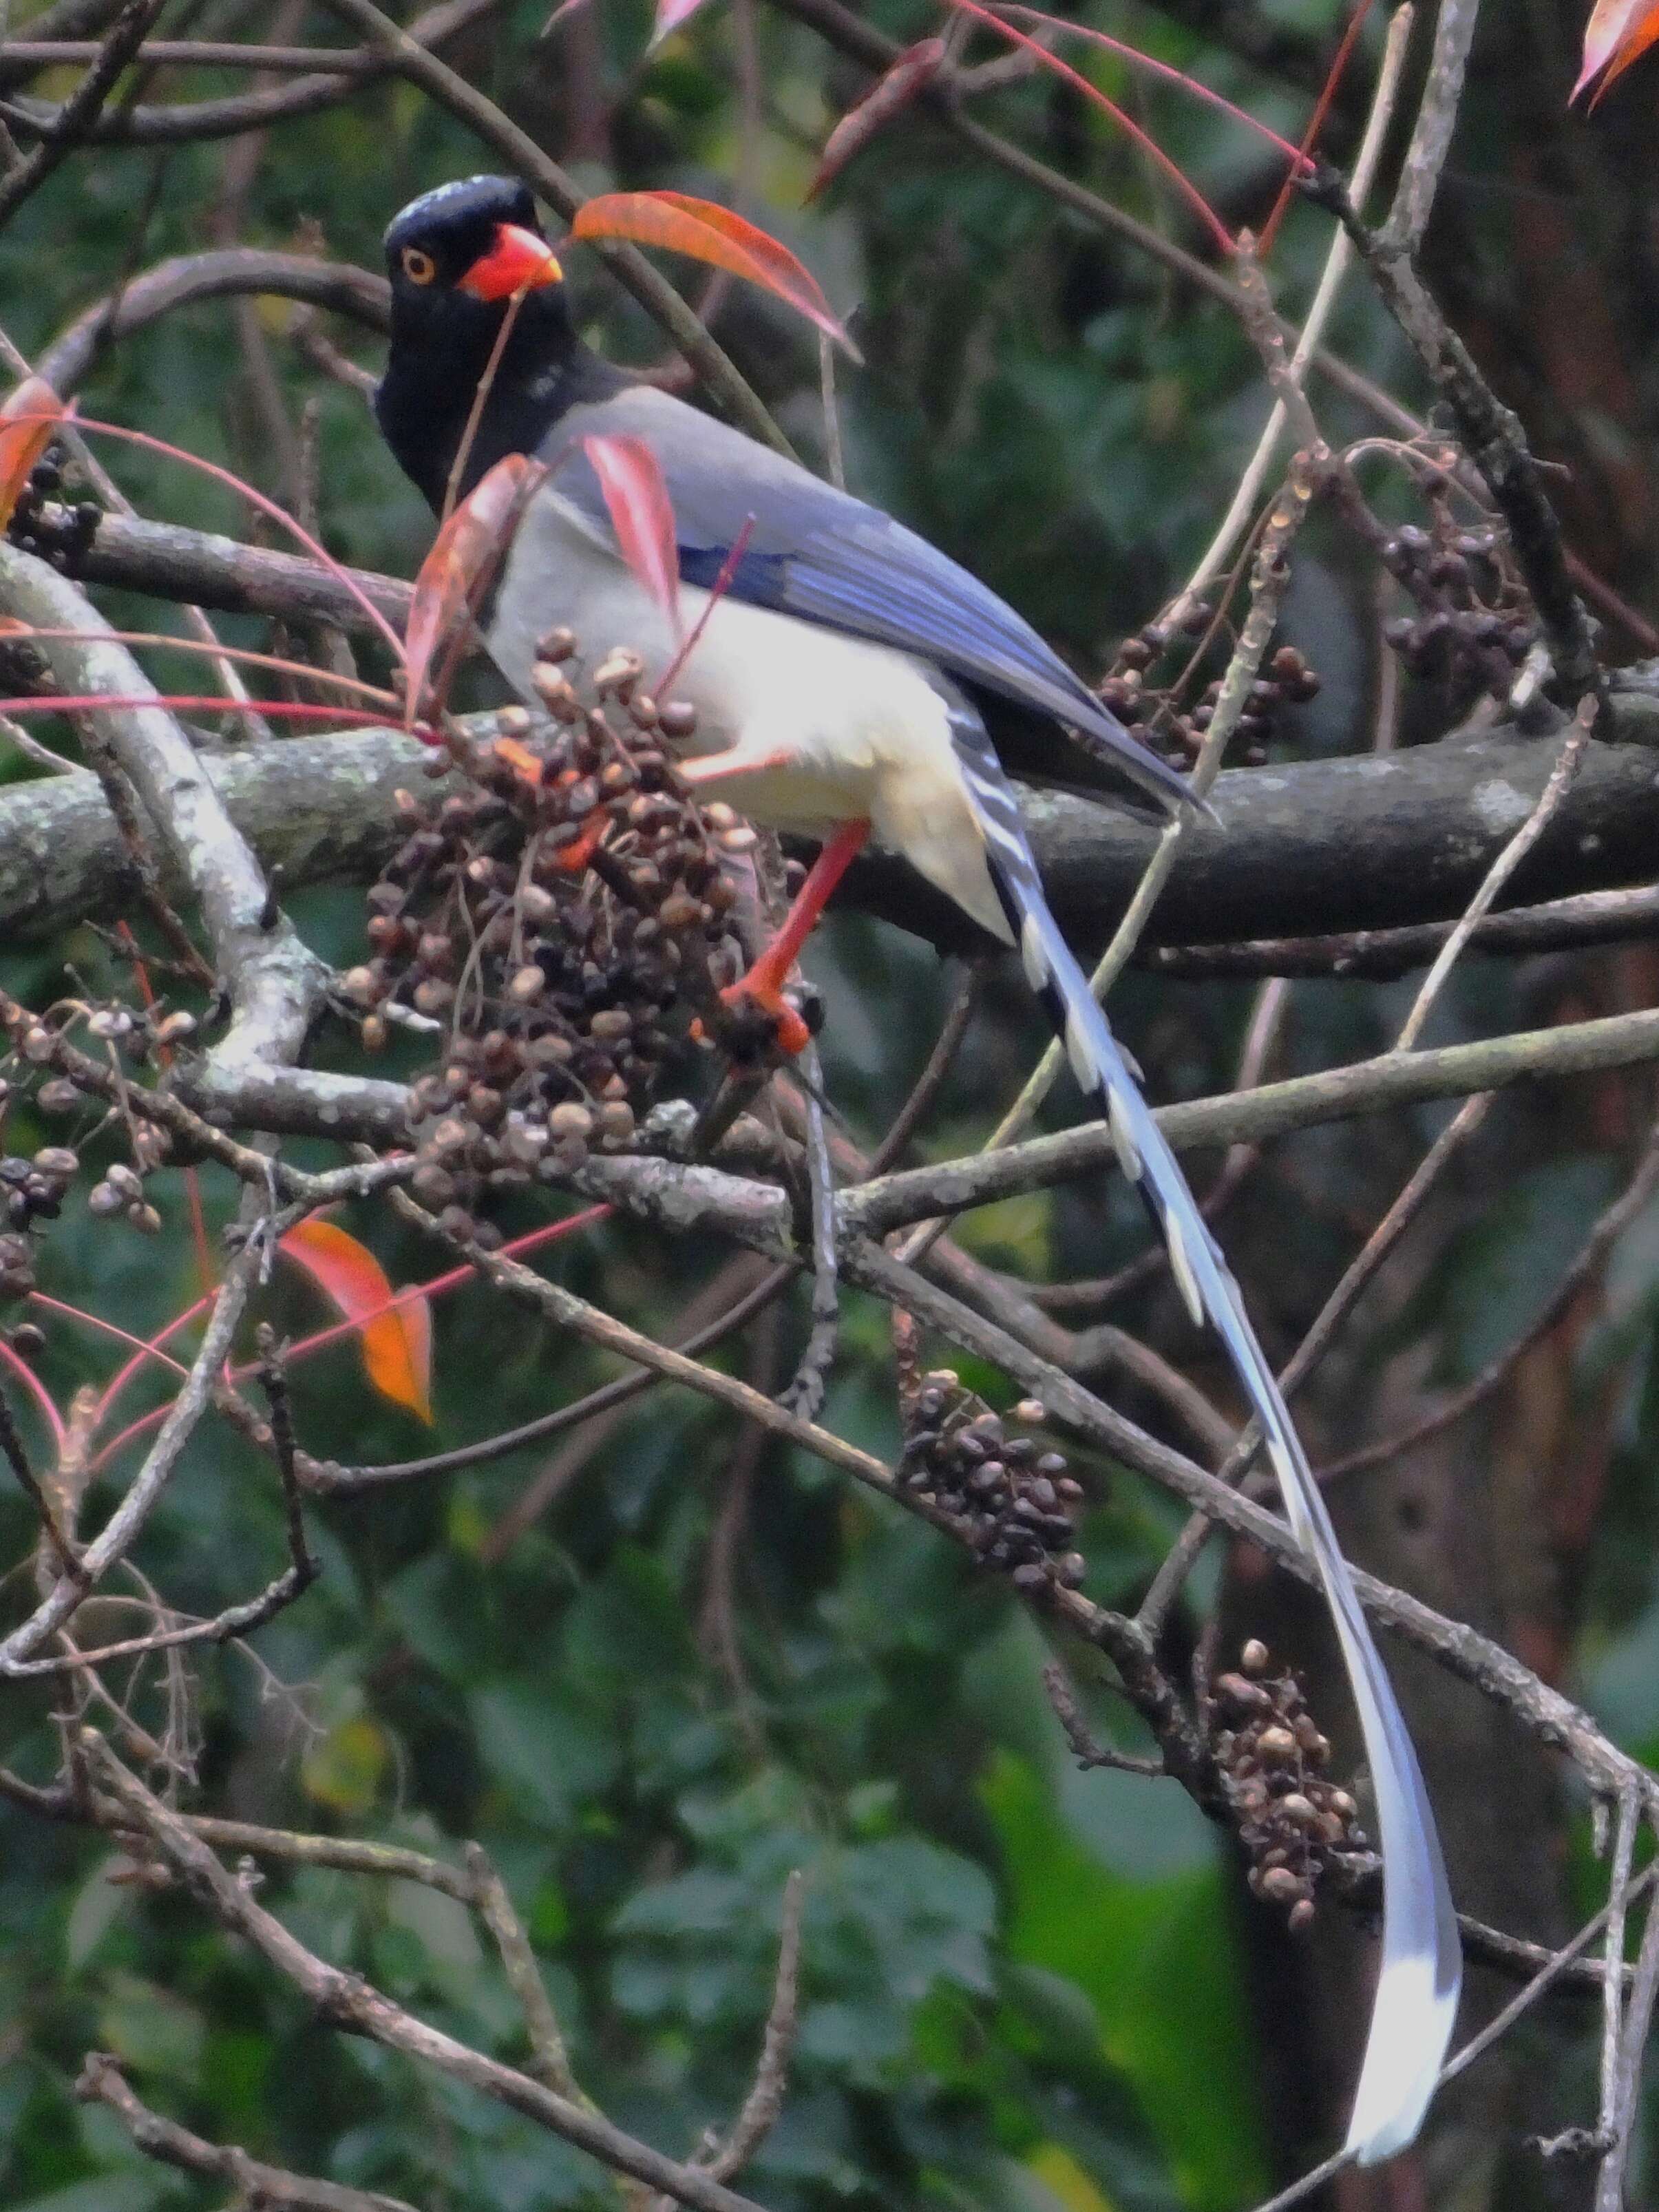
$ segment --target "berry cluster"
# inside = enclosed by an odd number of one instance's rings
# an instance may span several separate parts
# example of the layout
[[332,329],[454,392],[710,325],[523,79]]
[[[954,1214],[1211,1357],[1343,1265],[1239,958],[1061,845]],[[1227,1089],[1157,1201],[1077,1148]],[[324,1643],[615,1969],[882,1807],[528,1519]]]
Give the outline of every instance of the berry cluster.
[[368,894],[371,959],[343,978],[371,1047],[385,1040],[386,1008],[404,1006],[443,1024],[441,1060],[412,1084],[413,1133],[421,1158],[412,1189],[459,1235],[476,1230],[471,1212],[485,1189],[526,1183],[544,1163],[568,1171],[592,1145],[624,1146],[694,1017],[720,1027],[719,988],[737,978],[743,959],[730,927],[738,892],[724,865],[751,849],[755,835],[724,805],[699,805],[675,774],[668,748],[694,732],[692,710],[644,694],[637,656],[613,653],[592,673],[585,701],[565,672],[574,641],[562,630],[543,640],[533,678],[548,720],[507,709],[502,739],[453,754],[466,786],[431,806],[403,794],[409,833]]
[[[0,1305],[27,1297],[34,1290],[34,1233],[58,1217],[83,1162],[70,1145],[57,1143],[0,1157],[0,1210],[6,1229],[0,1236]],[[104,1098],[53,1066],[62,1064],[64,1039],[59,1031],[9,1002],[6,1018],[13,1042],[6,1063],[15,1073],[0,1079],[0,1115],[22,1099],[40,1115],[55,1116],[106,1110]],[[143,1176],[170,1157],[171,1141],[166,1133],[148,1123],[125,1122],[135,1164],[115,1160],[88,1193],[88,1211],[96,1218],[124,1217],[131,1226],[151,1235],[161,1229],[161,1216],[147,1195]],[[78,1009],[87,1035],[135,1065],[148,1063],[195,1032],[197,1020],[185,1011],[132,1010],[115,1004]],[[23,1333],[14,1328],[9,1340],[19,1349]]]
[[[945,1369],[925,1374],[911,1409],[896,1480],[903,1489],[933,1510],[987,1565],[1007,1573],[1017,1589],[1030,1595],[1054,1585],[1075,1589],[1084,1577],[1085,1562],[1073,1547],[1075,1511],[1083,1494],[1062,1456],[1027,1437],[1009,1436],[1004,1420],[963,1389],[955,1370]],[[1045,1419],[1042,1406],[1025,1401],[1013,1410],[1021,1424],[1035,1425]]]
[[1290,1928],[1300,1931],[1314,1918],[1314,1893],[1322,1875],[1335,1858],[1367,1850],[1366,1838],[1357,1825],[1355,1800],[1323,1774],[1332,1748],[1308,1711],[1299,1686],[1291,1673],[1272,1675],[1270,1654],[1254,1638],[1242,1650],[1240,1672],[1223,1674],[1212,1686],[1217,1722],[1212,1744],[1238,1820],[1239,1835],[1250,1862],[1248,1881],[1252,1892],[1265,1901],[1288,1907]]
[[1503,539],[1495,526],[1463,527],[1451,511],[1448,480],[1437,471],[1426,481],[1431,527],[1404,526],[1380,546],[1381,561],[1416,605],[1417,613],[1390,619],[1384,626],[1384,640],[1413,676],[1445,685],[1455,693],[1507,696],[1516,670],[1539,637],[1539,629],[1524,592],[1503,557]]
[[[1200,603],[1175,631],[1155,621],[1124,642],[1099,690],[1103,702],[1153,750],[1182,765],[1197,757],[1223,690],[1220,678],[1209,682],[1197,703],[1187,709],[1176,704],[1181,669],[1174,668],[1164,687],[1150,680],[1158,663],[1177,647],[1187,653],[1211,624],[1214,610]],[[1236,757],[1245,765],[1261,765],[1285,707],[1306,703],[1318,694],[1322,680],[1297,648],[1287,645],[1276,649],[1264,673],[1253,684],[1232,740]]]
[[53,444],[34,466],[16,500],[5,534],[13,544],[71,574],[92,543],[104,512],[95,501],[85,501],[66,505],[55,504],[63,482],[64,459],[62,447]]

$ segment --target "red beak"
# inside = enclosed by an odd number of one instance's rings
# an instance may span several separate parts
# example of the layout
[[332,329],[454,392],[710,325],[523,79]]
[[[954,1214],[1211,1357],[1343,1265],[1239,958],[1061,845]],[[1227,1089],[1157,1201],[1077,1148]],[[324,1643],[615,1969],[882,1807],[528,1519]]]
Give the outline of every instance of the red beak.
[[562,269],[544,240],[521,226],[499,224],[491,250],[474,262],[459,281],[458,289],[482,301],[502,301],[522,289],[534,289],[562,280]]

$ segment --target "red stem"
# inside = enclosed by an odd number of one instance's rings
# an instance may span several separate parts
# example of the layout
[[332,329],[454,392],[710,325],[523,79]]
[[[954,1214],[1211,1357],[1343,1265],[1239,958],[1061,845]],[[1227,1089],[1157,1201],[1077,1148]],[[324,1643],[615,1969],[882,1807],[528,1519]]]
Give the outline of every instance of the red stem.
[[[157,437],[123,426],[76,416],[72,418],[72,428],[113,437],[184,464],[228,486],[291,535],[310,556],[322,564],[357,603],[387,643],[399,665],[404,664],[403,644],[388,622],[345,568],[289,512],[228,471]],[[46,422],[61,428],[69,419],[61,414],[20,415],[6,417],[7,424]]]
[[[1360,0],[1340,44],[1303,137],[1301,148],[1302,166],[1308,166],[1311,148],[1321,132],[1358,35],[1370,12],[1372,0]],[[1293,169],[1283,185],[1258,242],[1258,258],[1265,263],[1290,200],[1296,173]]]
[[948,3],[976,19],[1034,56],[1041,64],[1071,84],[1091,103],[1108,113],[1177,188],[1202,221],[1224,256],[1231,256],[1235,240],[1198,189],[1175,162],[1141,127],[1080,73],[1014,26],[1000,19],[976,0],[948,0]]
[[1065,33],[1079,35],[1124,58],[1134,66],[1174,83],[1261,136],[1290,159],[1293,174],[1296,169],[1311,167],[1305,146],[1298,149],[1255,117],[1188,74],[1104,33],[1081,23],[1069,21],[1029,6],[1003,5],[998,14],[1045,26]]
[[[366,1313],[333,1325],[289,1348],[288,1362],[320,1348],[346,1334],[356,1333],[384,1314],[418,1298],[437,1297],[477,1277],[477,1269],[465,1262],[422,1285],[409,1287]],[[596,1225],[614,1210],[603,1203],[544,1226],[501,1247],[501,1257],[517,1257],[578,1231]],[[164,1405],[136,1419],[103,1447],[94,1463],[93,1473],[100,1473],[125,1445],[161,1424],[169,1410]],[[105,1393],[100,1413],[110,1403],[118,1385],[139,1362],[132,1361]],[[252,1364],[231,1370],[228,1379],[237,1382],[258,1370]],[[168,1334],[209,1303],[205,1298],[169,1326]],[[0,1352],[10,1350],[0,1337]]]

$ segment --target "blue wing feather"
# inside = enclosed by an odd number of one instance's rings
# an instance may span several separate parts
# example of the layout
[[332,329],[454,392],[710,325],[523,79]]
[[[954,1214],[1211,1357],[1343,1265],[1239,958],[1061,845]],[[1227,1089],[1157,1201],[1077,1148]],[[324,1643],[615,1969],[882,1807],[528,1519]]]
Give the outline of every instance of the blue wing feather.
[[604,495],[580,444],[585,436],[611,434],[643,437],[656,453],[675,514],[683,580],[707,590],[714,585],[746,525],[749,534],[726,588],[735,599],[879,642],[929,661],[951,676],[1082,732],[1128,775],[1167,804],[1191,803],[1179,773],[1140,745],[1022,617],[986,586],[906,527],[736,432],[655,390],[635,386],[598,404],[573,409],[561,422],[555,450],[559,489],[600,530],[611,530]]

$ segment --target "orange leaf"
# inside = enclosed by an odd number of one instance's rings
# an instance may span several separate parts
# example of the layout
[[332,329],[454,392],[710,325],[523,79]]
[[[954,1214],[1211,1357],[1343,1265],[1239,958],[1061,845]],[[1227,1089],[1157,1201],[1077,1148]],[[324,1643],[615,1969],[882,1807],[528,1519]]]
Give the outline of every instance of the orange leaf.
[[946,58],[944,39],[935,36],[921,40],[901,53],[866,96],[840,119],[827,141],[818,166],[805,197],[810,203],[872,138],[933,80]]
[[683,253],[750,281],[786,301],[836,340],[855,361],[860,357],[814,277],[790,252],[766,233],[718,204],[666,190],[609,193],[589,200],[578,212],[570,234],[579,240],[623,239]]
[[647,441],[634,434],[605,434],[584,437],[583,450],[595,471],[625,559],[641,585],[669,617],[678,636],[681,632],[678,538],[672,500],[658,459]]
[[280,1239],[280,1249],[301,1266],[359,1333],[367,1375],[381,1395],[414,1412],[423,1422],[431,1425],[431,1324],[429,1303],[424,1294],[398,1296],[378,1261],[357,1239],[326,1218],[310,1218],[296,1224]]
[[511,538],[526,501],[547,475],[546,465],[523,454],[510,454],[494,465],[441,526],[417,575],[406,628],[406,726],[411,726],[419,714],[428,672],[441,641],[475,611]]
[[1569,106],[1595,80],[1600,79],[1589,105],[1594,108],[1613,82],[1659,37],[1659,6],[1655,0],[1597,0],[1584,35],[1582,70],[1569,98]]
[[12,392],[0,409],[0,531],[9,522],[29,475],[54,434],[56,425],[71,412],[44,379],[29,375]]

